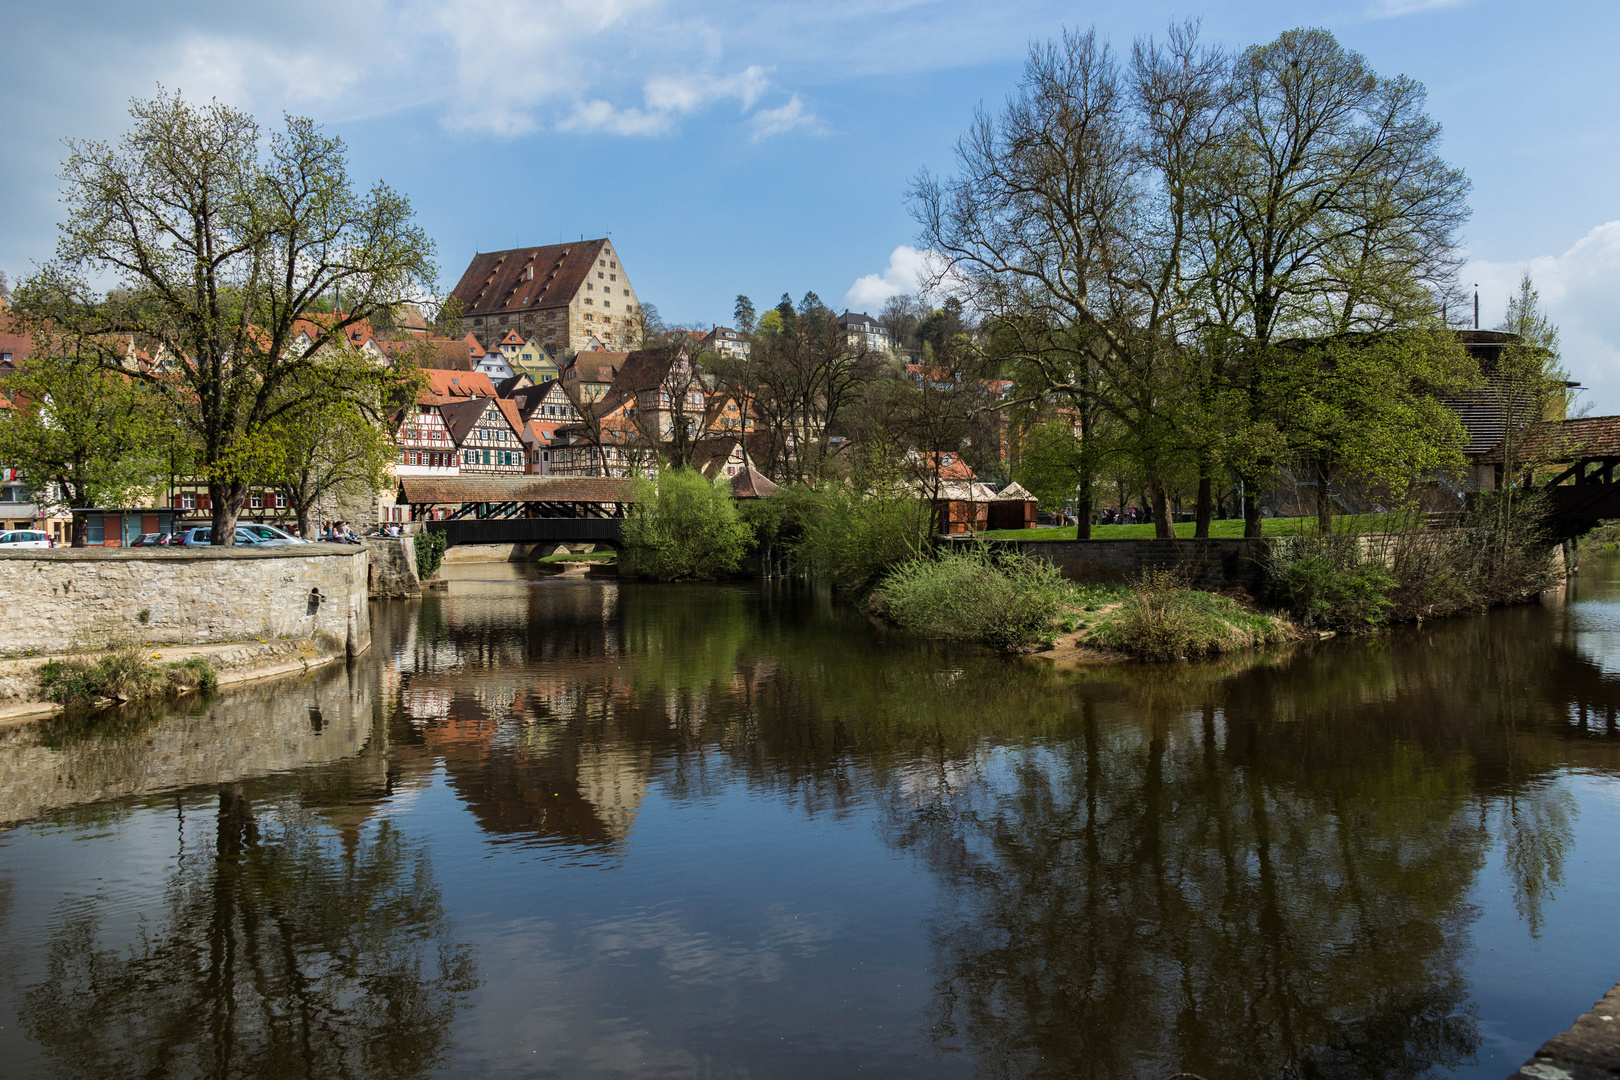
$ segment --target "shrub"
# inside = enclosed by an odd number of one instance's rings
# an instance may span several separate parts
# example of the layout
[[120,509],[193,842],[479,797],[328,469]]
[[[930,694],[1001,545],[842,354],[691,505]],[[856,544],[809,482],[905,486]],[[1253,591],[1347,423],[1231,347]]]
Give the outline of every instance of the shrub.
[[447,548],[447,537],[442,533],[424,531],[415,535],[414,542],[418,575],[423,580],[432,576],[442,564],[444,554]]
[[218,676],[207,660],[199,657],[164,665],[152,664],[143,645],[129,644],[117,648],[96,659],[73,658],[51,661],[41,666],[38,676],[41,691],[47,700],[66,705],[85,705],[100,699],[137,700],[194,689],[209,691],[218,687]]
[[736,573],[746,554],[753,530],[741,521],[724,481],[712,482],[691,469],[672,469],[661,472],[656,482],[638,481],[635,503],[622,531],[625,547],[639,575],[665,581],[708,579]]
[[1118,607],[1100,616],[1087,638],[1098,645],[1151,661],[1193,659],[1287,640],[1291,632],[1283,620],[1247,609],[1230,597],[1186,588],[1185,579],[1174,572],[1148,572]]
[[1011,552],[999,551],[986,545],[975,545],[968,550],[948,552],[936,558],[919,558],[900,564],[883,581],[874,594],[875,606],[904,629],[934,637],[977,641],[1006,652],[1027,651],[1049,641],[1071,589],[1054,566]]
[[857,592],[864,592],[874,587],[891,568],[923,556],[932,527],[930,505],[899,485],[880,482],[865,490],[859,485],[832,483],[816,489],[807,498],[799,539],[794,551],[796,568]]
[[1389,594],[1396,584],[1395,574],[1379,560],[1363,558],[1359,537],[1353,536],[1282,538],[1271,543],[1266,560],[1264,593],[1268,600],[1291,613],[1301,624],[1309,628],[1352,631],[1366,630],[1384,623],[1393,605]]

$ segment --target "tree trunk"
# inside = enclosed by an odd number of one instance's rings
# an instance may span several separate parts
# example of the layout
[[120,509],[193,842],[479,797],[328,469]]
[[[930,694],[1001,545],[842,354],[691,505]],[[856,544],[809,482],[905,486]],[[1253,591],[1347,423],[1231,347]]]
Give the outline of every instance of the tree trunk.
[[1243,495],[1244,538],[1259,538],[1262,534],[1262,522],[1258,496],[1252,489],[1252,485],[1246,484]]
[[1094,513],[1095,496],[1091,474],[1087,472],[1082,476],[1077,492],[1076,539],[1089,540],[1092,534],[1092,521]]
[[70,547],[81,548],[87,546],[87,519],[85,515],[75,514],[71,518],[70,537]]
[[1208,538],[1210,534],[1210,527],[1214,512],[1213,479],[1206,475],[1200,478],[1198,486],[1195,510],[1195,538],[1202,539]]
[[311,539],[312,527],[312,519],[309,506],[301,506],[296,508],[296,519],[299,537],[306,540]]
[[247,495],[247,485],[240,482],[216,483],[209,484],[211,508],[211,546],[234,546],[236,524]]
[[1332,531],[1331,468],[1325,459],[1318,459],[1316,466],[1316,507],[1318,530],[1321,535],[1330,535]]
[[1175,525],[1170,516],[1165,491],[1161,482],[1156,479],[1150,482],[1150,490],[1156,539],[1176,539]]

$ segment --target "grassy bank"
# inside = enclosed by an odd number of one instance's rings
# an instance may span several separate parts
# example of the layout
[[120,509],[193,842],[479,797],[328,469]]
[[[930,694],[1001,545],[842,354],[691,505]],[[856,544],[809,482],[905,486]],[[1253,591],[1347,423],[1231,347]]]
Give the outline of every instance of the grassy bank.
[[1100,609],[1077,643],[1149,661],[1173,661],[1197,659],[1285,642],[1298,636],[1298,629],[1284,615],[1258,610],[1231,596],[1190,589],[1173,573],[1149,574],[1116,602]]
[[1134,586],[1079,586],[1062,579],[1053,566],[1012,552],[976,547],[906,562],[886,577],[870,599],[869,608],[910,632],[939,639],[975,641],[1003,652],[1018,653],[1048,650],[1059,644],[1152,661],[1189,660],[1278,643],[1298,636],[1298,630],[1286,616],[1260,611],[1232,597],[1189,589],[1183,577],[1172,572],[1150,574]]
[[219,677],[208,660],[198,657],[170,663],[156,663],[147,646],[137,644],[119,647],[95,658],[75,657],[50,661],[39,667],[38,680],[43,699],[66,706],[84,706],[102,702],[136,701],[217,688]]
[[602,552],[556,554],[544,557],[535,561],[541,564],[577,563],[599,563],[616,561],[617,553],[611,550]]

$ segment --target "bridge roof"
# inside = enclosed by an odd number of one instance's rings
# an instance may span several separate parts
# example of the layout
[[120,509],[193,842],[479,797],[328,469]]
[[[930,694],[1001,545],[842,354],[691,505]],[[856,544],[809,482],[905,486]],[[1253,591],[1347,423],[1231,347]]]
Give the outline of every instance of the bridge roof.
[[[1536,423],[1521,430],[1514,453],[1517,461],[1563,463],[1596,458],[1620,458],[1620,416],[1601,416],[1558,421]],[[1503,442],[1499,442],[1477,460],[1486,464],[1502,464],[1504,460]]]
[[625,503],[634,501],[632,480],[614,478],[525,476],[521,477],[403,477],[399,479],[397,502],[415,505],[470,503],[548,502]]

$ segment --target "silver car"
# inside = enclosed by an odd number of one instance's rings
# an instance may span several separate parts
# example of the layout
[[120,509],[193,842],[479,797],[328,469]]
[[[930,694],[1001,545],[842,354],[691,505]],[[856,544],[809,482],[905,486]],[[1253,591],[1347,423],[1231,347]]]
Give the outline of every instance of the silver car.
[[246,523],[238,526],[238,532],[246,531],[257,537],[260,543],[269,546],[280,546],[311,543],[274,526],[262,523]]
[[[198,527],[188,530],[184,535],[184,546],[190,547],[211,546],[211,527]],[[251,547],[264,546],[264,542],[255,535],[247,531],[245,526],[237,526],[235,533],[235,545],[241,547]]]

